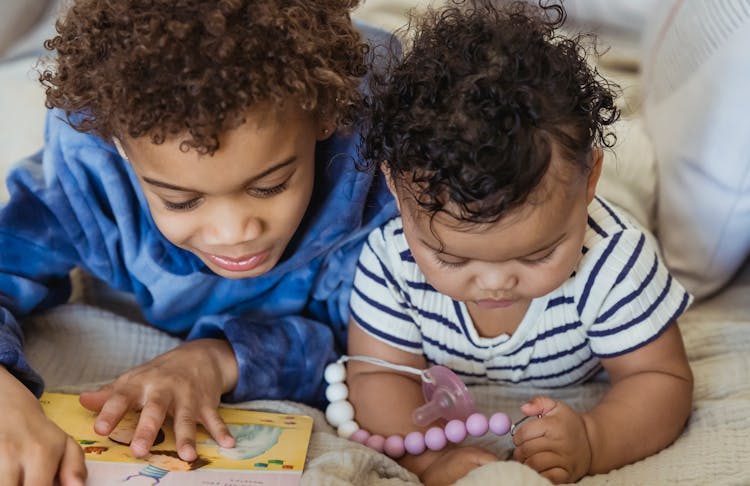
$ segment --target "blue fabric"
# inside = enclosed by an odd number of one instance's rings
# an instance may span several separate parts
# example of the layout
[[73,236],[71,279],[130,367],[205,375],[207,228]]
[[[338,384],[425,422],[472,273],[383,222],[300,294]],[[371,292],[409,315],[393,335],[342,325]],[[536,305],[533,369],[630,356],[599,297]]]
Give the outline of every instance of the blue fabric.
[[336,135],[318,144],[316,184],[310,206],[282,261],[264,276],[236,281],[215,276],[195,255],[174,246],[163,237],[154,224],[134,172],[111,145],[94,136],[78,133],[65,122],[65,114],[52,110],[47,115],[45,150],[21,162],[7,178],[11,199],[0,211],[0,362],[38,395],[44,386],[40,377],[30,368],[22,353],[22,334],[17,319],[36,311],[66,302],[70,292],[69,271],[77,265],[117,289],[133,293],[148,321],[161,330],[189,338],[224,337],[232,344],[240,367],[239,384],[223,399],[237,401],[259,398],[290,399],[315,404],[323,403],[322,375],[324,366],[344,350],[350,290],[361,245],[369,231],[396,214],[395,205],[381,177],[357,171],[354,163],[359,135]]

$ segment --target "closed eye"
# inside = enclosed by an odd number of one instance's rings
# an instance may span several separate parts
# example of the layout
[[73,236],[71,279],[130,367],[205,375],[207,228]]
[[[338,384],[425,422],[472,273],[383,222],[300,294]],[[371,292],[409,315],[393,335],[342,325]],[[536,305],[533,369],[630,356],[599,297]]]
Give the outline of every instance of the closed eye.
[[434,251],[433,256],[436,262],[442,267],[450,269],[454,269],[459,268],[465,266],[468,262],[468,260],[453,262],[443,260],[440,256],[441,255],[438,251]]
[[287,189],[289,182],[289,178],[282,183],[272,187],[266,188],[251,188],[247,190],[248,194],[256,197],[263,198],[268,198],[278,194],[282,192]]
[[531,265],[538,265],[543,264],[551,260],[555,251],[557,247],[555,247],[548,253],[544,256],[539,258],[531,259],[525,259],[521,260],[524,264]]
[[178,203],[172,202],[162,199],[162,201],[166,209],[173,211],[188,211],[193,209],[198,206],[202,198],[196,198],[183,202]]

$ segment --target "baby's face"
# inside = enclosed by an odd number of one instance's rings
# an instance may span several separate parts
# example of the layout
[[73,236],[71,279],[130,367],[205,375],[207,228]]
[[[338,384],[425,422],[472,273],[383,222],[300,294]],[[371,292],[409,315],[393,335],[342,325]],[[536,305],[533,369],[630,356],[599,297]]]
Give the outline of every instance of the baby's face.
[[[401,197],[400,202],[405,236],[415,260],[429,283],[437,290],[458,301],[466,302],[470,309],[475,306],[484,310],[511,310],[515,306],[525,306],[532,299],[545,295],[561,285],[571,276],[581,257],[588,216],[587,207],[593,195],[593,188],[586,176],[580,175],[558,182],[551,181],[534,200],[495,223],[480,225],[457,224],[456,220],[444,213],[439,213],[432,219],[417,207],[413,199]],[[545,178],[555,176],[549,171]]]
[[186,152],[180,150],[180,138],[170,139],[161,145],[154,144],[146,137],[122,140],[122,148],[139,179],[156,226],[171,243],[195,254],[216,274],[233,279],[257,276],[267,272],[277,264],[298,227],[309,204],[314,184],[316,142],[328,136],[313,118],[300,110],[284,112],[277,117],[263,112],[249,112],[244,124],[220,136],[220,149],[212,156],[200,155],[193,150]]

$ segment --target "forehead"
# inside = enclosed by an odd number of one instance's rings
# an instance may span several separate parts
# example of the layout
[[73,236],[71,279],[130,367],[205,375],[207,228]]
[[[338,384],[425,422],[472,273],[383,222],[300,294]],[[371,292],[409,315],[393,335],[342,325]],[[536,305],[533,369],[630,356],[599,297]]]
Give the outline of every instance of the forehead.
[[206,187],[215,179],[215,174],[222,174],[222,180],[239,182],[291,157],[300,155],[315,135],[314,123],[311,115],[299,110],[279,114],[262,111],[249,114],[243,124],[219,135],[220,147],[213,155],[201,155],[193,149],[186,151],[181,147],[182,137],[173,137],[160,144],[154,144],[149,137],[125,138],[123,145],[131,161],[144,175],[180,186],[203,189],[207,192],[222,189]]
[[445,210],[431,216],[421,209],[413,198],[407,201],[402,198],[402,208],[409,213],[413,235],[431,247],[457,256],[490,261],[500,261],[523,256],[552,244],[569,231],[574,220],[573,205],[584,196],[586,189],[585,178],[575,176],[570,170],[566,176],[549,170],[542,183],[523,204],[494,222],[486,223],[474,223],[458,220],[452,214],[457,214],[457,209],[447,205]]

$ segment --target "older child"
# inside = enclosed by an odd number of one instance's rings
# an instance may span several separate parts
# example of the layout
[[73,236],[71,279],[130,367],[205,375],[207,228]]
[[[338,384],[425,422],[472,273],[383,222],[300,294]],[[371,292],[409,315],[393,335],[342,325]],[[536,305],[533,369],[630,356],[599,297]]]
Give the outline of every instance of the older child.
[[[436,363],[451,368],[468,384],[524,385],[550,389],[582,383],[604,368],[613,384],[598,405],[582,414],[548,396],[538,396],[520,407],[525,415],[542,417],[525,423],[514,435],[515,457],[554,482],[573,482],[588,474],[602,473],[653,454],[670,444],[680,434],[691,409],[692,380],[676,319],[690,303],[690,295],[669,275],[650,239],[623,214],[595,194],[604,148],[613,145],[606,128],[618,118],[613,92],[587,63],[581,39],[564,38],[554,32],[564,20],[564,12],[558,4],[534,10],[525,1],[497,9],[491,1],[457,1],[418,22],[411,49],[376,90],[364,146],[367,160],[381,165],[402,214],[371,233],[359,261],[351,303],[349,355],[365,355],[420,369]],[[365,363],[350,361],[347,382],[360,427],[386,437],[415,430],[410,413],[424,401],[418,379]],[[496,457],[480,448],[456,446],[400,460],[427,484],[447,484]]]
[[84,406],[99,412],[95,430],[106,436],[130,408],[142,410],[131,447],[138,456],[146,455],[166,414],[174,415],[179,457],[193,460],[195,424],[201,423],[223,447],[235,443],[216,412],[220,399],[287,398],[316,404],[322,400],[321,369],[343,346],[353,272],[362,241],[371,228],[396,214],[385,184],[353,167],[358,136],[335,131],[354,117],[367,48],[349,19],[356,0],[302,1],[241,0],[201,1],[76,0],[57,25],[58,35],[45,44],[56,56],[41,75],[49,108],[44,151],[21,163],[8,178],[11,200],[0,209],[0,437],[0,469],[9,484],[50,484],[56,474],[63,484],[79,484],[85,473],[79,447],[44,417],[34,395],[41,393],[43,383],[24,358],[19,317],[64,302],[69,295],[69,271],[77,265],[116,288],[133,293],[149,322],[161,329],[187,337],[189,342],[127,373],[103,389],[80,397]]

